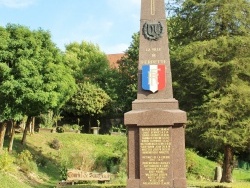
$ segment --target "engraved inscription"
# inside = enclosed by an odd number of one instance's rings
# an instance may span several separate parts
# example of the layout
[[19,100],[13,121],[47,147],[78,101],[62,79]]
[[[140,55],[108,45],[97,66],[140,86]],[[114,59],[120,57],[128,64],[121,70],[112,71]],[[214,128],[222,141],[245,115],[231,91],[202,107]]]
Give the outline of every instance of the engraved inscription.
[[146,48],[147,49],[144,51],[148,52],[152,52],[150,51],[155,52],[160,52],[161,50],[161,48]]
[[145,185],[170,185],[170,183],[168,179],[169,175],[168,172],[170,164],[170,157],[171,145],[169,133],[169,128],[143,128],[141,129],[141,133],[140,148],[142,157],[141,158],[142,162],[141,163],[143,169],[144,175],[144,180],[142,183]]
[[144,65],[145,64],[166,64],[166,60],[159,60],[155,59],[157,60],[142,60],[141,59],[140,64]]
[[152,48],[152,51],[156,52],[161,51],[161,48]]
[[161,50],[161,48],[146,48],[145,51],[147,52],[151,52],[151,56],[152,58],[156,58],[157,56],[157,52],[160,52]]

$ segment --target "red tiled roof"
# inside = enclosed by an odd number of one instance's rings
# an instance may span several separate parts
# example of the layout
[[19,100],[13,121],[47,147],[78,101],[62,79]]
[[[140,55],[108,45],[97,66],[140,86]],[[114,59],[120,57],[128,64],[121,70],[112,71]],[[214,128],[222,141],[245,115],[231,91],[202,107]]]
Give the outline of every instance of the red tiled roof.
[[107,54],[107,57],[111,68],[118,68],[119,64],[118,65],[119,59],[120,61],[125,54],[124,53],[120,53],[118,54]]

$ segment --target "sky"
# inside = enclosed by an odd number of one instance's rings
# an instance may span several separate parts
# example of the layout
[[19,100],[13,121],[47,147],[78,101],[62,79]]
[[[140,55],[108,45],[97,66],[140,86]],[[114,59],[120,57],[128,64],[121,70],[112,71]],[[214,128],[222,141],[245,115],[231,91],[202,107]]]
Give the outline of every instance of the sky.
[[140,21],[140,4],[141,0],[0,0],[0,26],[5,27],[7,23],[24,25],[28,27],[32,30],[42,29],[51,32],[52,40],[61,50],[65,51],[65,45],[74,42],[80,43],[83,41],[91,42],[99,46],[101,50],[107,54],[123,53],[129,46],[132,41],[132,35],[139,31]]

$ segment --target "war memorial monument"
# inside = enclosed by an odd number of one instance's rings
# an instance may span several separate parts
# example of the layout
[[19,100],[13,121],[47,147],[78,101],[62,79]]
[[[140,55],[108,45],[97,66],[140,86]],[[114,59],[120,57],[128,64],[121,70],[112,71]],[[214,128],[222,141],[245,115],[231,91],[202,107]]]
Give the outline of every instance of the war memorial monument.
[[177,100],[173,98],[172,81],[169,52],[168,38],[166,22],[165,4],[164,0],[141,0],[140,40],[138,71],[138,88],[137,99],[132,104],[132,111],[125,113],[124,119],[128,132],[128,155],[127,172],[128,176],[127,183],[127,188],[183,188],[187,187],[186,182],[185,155],[185,124],[187,120],[186,112],[180,110]]

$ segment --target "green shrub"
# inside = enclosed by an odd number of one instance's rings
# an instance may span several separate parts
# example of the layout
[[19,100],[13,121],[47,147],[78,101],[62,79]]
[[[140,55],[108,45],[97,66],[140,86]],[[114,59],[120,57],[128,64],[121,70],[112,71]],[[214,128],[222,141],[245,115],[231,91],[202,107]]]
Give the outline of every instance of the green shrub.
[[0,154],[0,171],[6,172],[11,171],[14,169],[14,164],[13,166],[15,159],[15,158],[9,154],[7,150],[5,150],[1,153]]
[[19,155],[18,153],[17,161],[16,161],[19,166],[23,172],[28,173],[32,172],[36,172],[38,171],[37,164],[33,161],[33,157],[31,153],[27,150],[22,151]]
[[61,144],[59,140],[55,138],[56,139],[53,139],[51,143],[49,145],[50,147],[56,150],[59,150],[61,148]]
[[47,165],[48,161],[44,156],[38,156],[36,160],[36,164],[41,167],[45,167]]
[[83,130],[81,129],[83,128],[79,125],[75,124],[72,125],[68,124],[64,124],[63,127],[64,131],[75,131],[75,132]]
[[97,157],[96,158],[94,166],[94,169],[97,171],[106,171],[114,174],[115,173],[119,172],[119,170],[120,158],[116,156],[104,154],[103,153],[99,153]]
[[118,173],[113,176],[115,177],[111,177],[111,180],[113,184],[125,184],[127,179],[127,173],[124,171],[120,171],[122,172],[118,172]]
[[[125,141],[124,143],[124,139],[119,139],[113,143],[111,152],[106,152],[105,149],[99,151],[96,157],[94,166],[94,170],[99,171],[106,171],[111,173],[115,175],[115,177],[111,179],[112,183],[125,183],[126,181],[126,161],[127,145]],[[104,138],[100,138],[95,140],[95,143],[97,143],[101,145],[107,145],[107,140],[103,139]]]
[[60,174],[61,180],[66,180],[67,178],[67,171],[68,171],[67,167],[63,165],[60,169]]
[[57,127],[56,128],[56,132],[59,133],[64,133],[65,131],[63,127],[59,126]]
[[126,133],[126,129],[125,125],[121,124],[117,125],[113,125],[111,128],[112,133],[113,132]]
[[119,179],[121,175],[121,178],[124,179],[123,177],[124,173],[126,176],[126,170],[127,172],[126,165],[127,167],[127,162],[126,158],[127,160],[126,154],[127,156],[127,142],[123,142],[125,141],[121,139],[119,140],[114,143],[114,147],[113,152],[119,159],[117,165],[119,165],[119,171],[118,169],[119,175]]
[[[107,171],[111,173],[116,175],[116,178],[113,180],[118,180],[114,182],[117,183],[124,183],[125,181],[124,176],[125,178],[126,174],[126,151],[124,148],[126,144],[122,143],[119,141],[118,141],[114,144],[114,148],[112,152],[112,153],[99,152],[96,158],[95,162],[94,169],[98,171]],[[103,168],[104,166],[105,168],[105,169]]]
[[45,114],[41,114],[40,116],[41,122],[40,127],[47,128],[52,128],[55,122],[54,118],[53,120],[54,113],[53,115],[53,111],[49,111],[49,112]]
[[81,152],[77,151],[73,153],[70,157],[70,161],[72,165],[72,167],[76,169],[80,169],[86,171],[92,171],[93,169],[94,164],[95,160],[95,155],[94,157],[92,149],[90,149],[86,147],[84,151]]
[[72,124],[72,129],[76,131],[81,131],[82,129],[82,127],[76,124],[74,124],[73,126]]
[[119,172],[119,170],[120,158],[118,157],[109,157],[106,161],[106,163],[107,171],[113,174],[115,174]]
[[120,157],[121,158],[122,158],[126,157],[127,151],[127,142],[124,142],[124,140],[120,140],[122,139],[118,140],[114,143],[114,147],[113,152],[114,153]]

